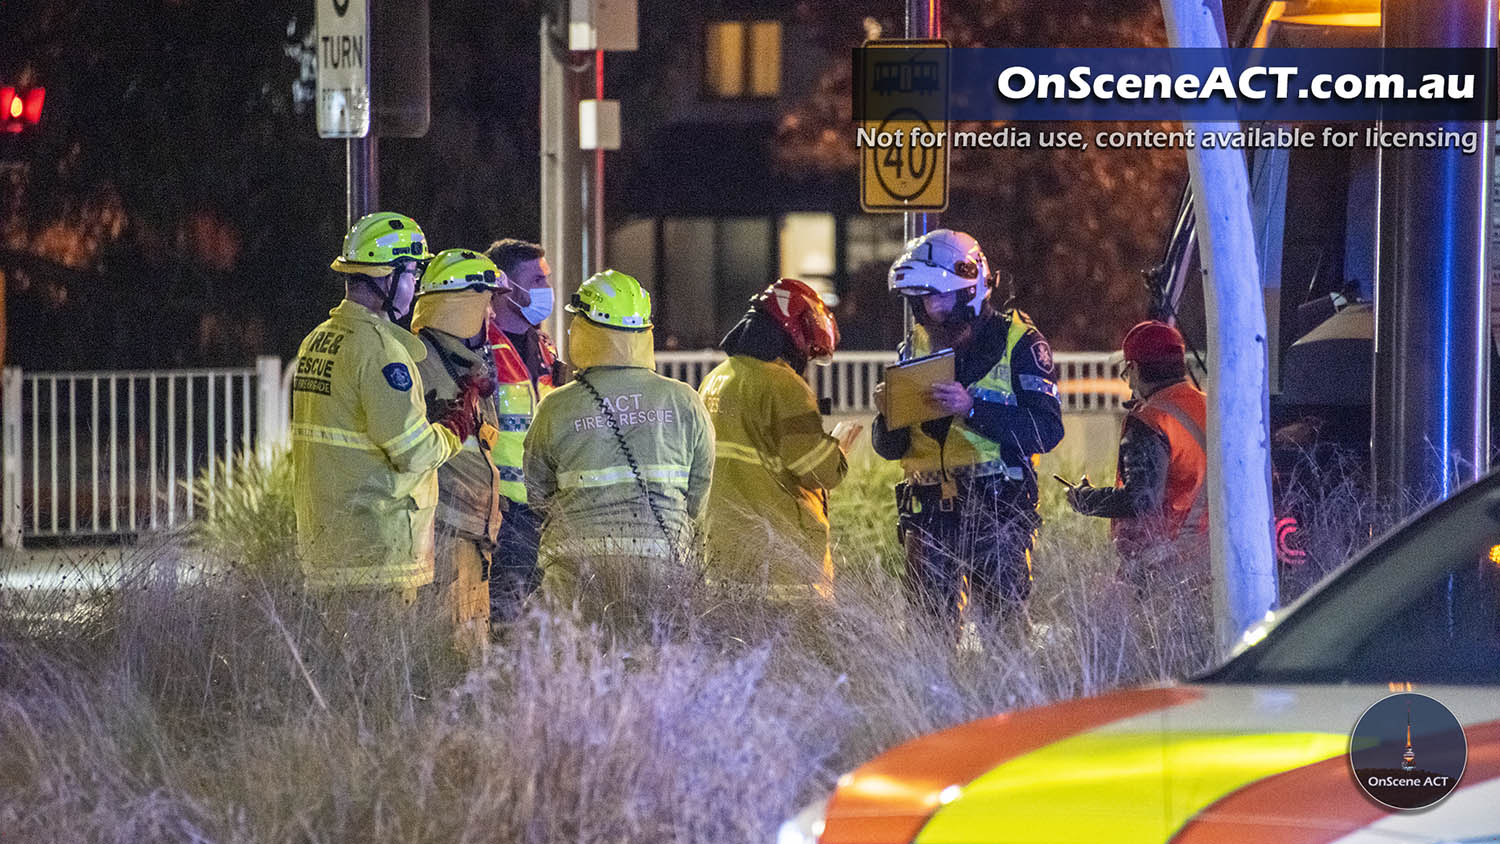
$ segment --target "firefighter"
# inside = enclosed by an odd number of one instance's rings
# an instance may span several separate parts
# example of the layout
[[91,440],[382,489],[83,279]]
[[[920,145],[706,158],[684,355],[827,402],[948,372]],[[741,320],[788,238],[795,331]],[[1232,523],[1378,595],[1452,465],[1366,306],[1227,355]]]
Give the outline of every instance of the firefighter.
[[716,435],[714,479],[707,509],[708,562],[711,575],[754,586],[772,597],[830,596],[833,568],[829,541],[828,494],[847,474],[846,452],[863,427],[846,421],[837,425],[833,436],[825,433],[815,397],[802,373],[810,362],[827,364],[838,343],[838,328],[834,316],[814,290],[796,279],[780,279],[752,298],[749,311],[719,344],[729,357],[706,376],[700,390]]
[[539,328],[553,311],[553,291],[550,285],[550,268],[541,246],[513,238],[494,242],[486,254],[510,280],[510,289],[495,291],[489,337],[498,383],[497,401],[500,415],[500,432],[491,456],[499,471],[505,515],[496,544],[489,583],[493,621],[499,622],[515,618],[526,595],[539,584],[538,551],[541,524],[539,518],[527,502],[523,468],[523,443],[539,400],[565,381],[564,368],[548,335]]
[[1079,514],[1111,518],[1111,538],[1121,558],[1121,576],[1142,592],[1162,583],[1163,576],[1174,582],[1201,585],[1207,576],[1206,425],[1206,396],[1187,380],[1184,340],[1176,328],[1163,322],[1145,321],[1130,329],[1123,342],[1124,373],[1133,396],[1122,424],[1115,487],[1094,489],[1085,480],[1067,494],[1069,503]]
[[487,333],[492,295],[510,284],[486,256],[469,250],[451,249],[437,253],[422,276],[414,305],[412,329],[426,347],[427,356],[418,363],[429,419],[460,417],[464,425],[461,451],[438,470],[435,553],[435,582],[454,625],[458,650],[473,657],[481,653],[489,640],[490,598],[486,575],[488,562],[502,519],[498,507],[499,474],[490,457],[500,427]]
[[[900,459],[906,481],[898,486],[899,534],[907,555],[906,586],[919,605],[952,624],[970,602],[990,614],[1007,615],[1023,605],[1031,590],[1030,548],[1039,519],[1033,457],[1055,448],[1064,433],[1050,347],[1041,333],[1020,309],[997,309],[990,301],[991,276],[987,260],[973,236],[941,228],[910,241],[889,272],[889,286],[909,300],[918,324],[898,354],[905,361],[947,348],[955,350],[956,381],[934,384],[927,399],[947,414],[942,418],[895,430],[888,429],[883,414],[876,417],[872,431],[875,450],[886,459]],[[876,405],[883,408],[884,386],[877,386]]]
[[571,299],[568,354],[576,373],[571,382],[547,395],[539,405],[523,445],[528,503],[544,515],[540,557],[544,572],[543,591],[554,601],[577,604],[587,612],[624,601],[649,607],[648,588],[675,583],[694,559],[697,527],[709,489],[714,455],[712,427],[699,395],[688,385],[655,373],[650,298],[633,276],[607,269],[589,278]]
[[292,396],[292,455],[299,550],[308,587],[320,591],[346,589],[389,590],[410,604],[420,588],[433,581],[433,524],[437,495],[437,468],[458,452],[466,423],[456,415],[434,424],[427,419],[422,380],[415,363],[427,354],[418,338],[396,324],[410,308],[419,273],[430,258],[423,233],[413,220],[400,214],[381,212],[362,217],[350,230],[331,268],[345,275],[345,297],[301,343]]

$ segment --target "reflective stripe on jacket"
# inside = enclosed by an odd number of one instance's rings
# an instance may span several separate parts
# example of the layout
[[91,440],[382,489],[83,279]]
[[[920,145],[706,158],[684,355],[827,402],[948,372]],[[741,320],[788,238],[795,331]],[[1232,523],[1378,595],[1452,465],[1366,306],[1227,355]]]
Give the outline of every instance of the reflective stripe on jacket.
[[771,587],[830,585],[833,576],[826,494],[847,475],[847,462],[835,439],[825,433],[814,395],[806,381],[782,359],[768,362],[746,355],[736,355],[719,364],[704,380],[700,391],[716,432],[714,478],[706,515],[711,576]]
[[1117,546],[1127,553],[1147,546],[1157,539],[1175,540],[1184,535],[1207,535],[1208,513],[1206,494],[1206,395],[1187,382],[1183,381],[1158,390],[1132,409],[1129,414],[1161,434],[1167,440],[1169,455],[1161,511],[1129,518],[1113,519],[1111,523],[1111,534]]
[[[940,442],[927,433],[921,425],[912,425],[910,446],[900,461],[909,482],[922,485],[939,484],[950,478],[981,477],[1002,474],[1016,481],[1025,476],[1020,466],[1007,466],[998,443],[969,428],[962,419],[954,418],[944,441]],[[1026,335],[1029,327],[1023,318],[1013,311],[1008,316],[1009,323],[1003,355],[977,382],[967,386],[974,399],[1008,405],[1018,404],[1013,384],[1011,360],[1017,346]],[[913,333],[909,357],[922,357],[932,352],[928,334],[918,325]]]
[[[546,519],[541,544],[544,557],[566,542],[588,539],[668,540],[684,552],[708,494],[713,462],[713,432],[706,412],[695,390],[683,383],[636,366],[597,366],[580,373],[578,379],[549,393],[539,404],[524,441],[524,466],[529,505],[540,510]],[[672,535],[665,538],[639,488],[638,471]],[[608,405],[608,414],[582,382],[585,378]],[[630,453],[628,458],[609,420],[611,414]]]
[[527,502],[523,466],[525,437],[538,403],[553,390],[552,368],[557,354],[546,334],[537,331],[542,371],[534,379],[520,352],[495,323],[490,322],[488,339],[494,359],[497,381],[496,402],[499,414],[499,433],[492,452],[492,459],[499,472],[501,494],[511,501],[523,504]]
[[[477,434],[463,441],[461,450],[438,470],[439,497],[436,518],[438,523],[465,538],[493,543],[498,532],[501,519],[498,507],[498,472]],[[490,370],[487,347],[483,346],[478,350],[470,349],[458,338],[432,328],[425,328],[417,334],[427,348],[427,356],[417,364],[426,392],[423,398],[450,401],[457,399],[460,389],[455,377],[487,378]],[[482,425],[498,427],[498,417],[494,397],[479,399],[479,420]]]
[[427,422],[421,376],[414,363],[427,355],[418,338],[357,303],[345,300],[301,343],[292,396],[292,454],[299,551],[309,588],[368,587],[414,588],[433,579],[433,522],[437,496],[437,468],[458,451],[459,443],[450,430]]

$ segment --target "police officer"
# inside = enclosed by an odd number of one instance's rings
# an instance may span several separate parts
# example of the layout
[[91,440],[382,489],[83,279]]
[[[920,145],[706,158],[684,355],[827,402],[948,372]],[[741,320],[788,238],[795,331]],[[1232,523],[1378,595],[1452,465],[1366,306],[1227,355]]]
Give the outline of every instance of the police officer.
[[542,589],[555,602],[585,604],[585,612],[614,605],[629,613],[622,600],[649,609],[651,596],[642,590],[670,584],[691,572],[687,565],[695,555],[697,527],[710,486],[714,455],[712,427],[698,393],[686,384],[655,373],[650,298],[634,277],[608,269],[589,278],[571,300],[568,354],[577,371],[572,381],[542,399],[525,439],[525,476],[529,503],[545,515],[540,549],[544,574]]
[[[1050,346],[1028,317],[1017,309],[998,310],[989,300],[991,275],[986,258],[973,236],[941,228],[909,242],[890,270],[889,286],[909,300],[918,326],[899,352],[903,361],[951,347],[955,353],[956,381],[934,384],[927,399],[948,415],[938,419],[891,431],[883,414],[876,417],[872,430],[875,450],[885,459],[900,459],[906,479],[898,488],[901,536],[907,555],[906,585],[918,604],[951,623],[967,601],[990,613],[1005,614],[1023,604],[1031,589],[1030,548],[1039,519],[1032,456],[1052,450],[1062,438],[1063,428]],[[884,406],[884,384],[877,388],[877,406]]]
[[437,468],[459,451],[461,420],[428,421],[417,361],[427,354],[420,340],[395,323],[409,311],[422,267],[430,257],[422,231],[408,216],[383,211],[361,218],[349,231],[331,268],[345,275],[345,297],[301,343],[292,396],[292,453],[298,545],[306,582],[311,589],[389,590],[409,602],[433,577],[433,523],[437,494]]
[[1111,537],[1120,556],[1122,577],[1143,593],[1173,583],[1203,588],[1207,583],[1206,396],[1188,381],[1184,340],[1176,328],[1160,321],[1145,321],[1130,329],[1123,342],[1124,374],[1133,395],[1122,425],[1115,487],[1094,488],[1085,481],[1067,493],[1070,505],[1080,514],[1111,518]]
[[832,435],[825,433],[816,398],[803,373],[810,362],[829,363],[839,338],[836,319],[816,291],[797,279],[780,279],[752,298],[749,311],[720,344],[729,357],[706,376],[700,389],[716,434],[716,461],[707,514],[710,575],[757,587],[771,598],[828,597],[834,574],[829,541],[828,492],[842,481],[849,467],[845,455],[862,427],[841,421]]
[[438,470],[435,581],[453,622],[457,649],[473,658],[489,643],[490,594],[485,578],[490,553],[501,524],[498,472],[490,457],[499,427],[487,333],[493,293],[508,286],[508,281],[485,255],[469,250],[451,249],[437,253],[421,278],[411,326],[429,353],[418,363],[430,419],[456,418],[461,422],[462,449]]
[[539,401],[565,380],[564,368],[548,335],[540,327],[554,310],[549,264],[541,245],[510,238],[496,241],[485,253],[510,280],[510,288],[495,292],[489,334],[498,385],[496,397],[500,415],[500,430],[492,455],[501,477],[500,488],[506,509],[494,553],[494,562],[489,582],[493,621],[514,618],[523,600],[539,583],[538,553],[542,520],[528,504],[524,480],[523,443]]

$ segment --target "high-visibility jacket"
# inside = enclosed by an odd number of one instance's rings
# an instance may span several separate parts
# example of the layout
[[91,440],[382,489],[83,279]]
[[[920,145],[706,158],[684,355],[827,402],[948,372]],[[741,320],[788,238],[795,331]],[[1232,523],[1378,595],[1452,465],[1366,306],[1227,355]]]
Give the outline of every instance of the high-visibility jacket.
[[[954,418],[944,441],[937,440],[921,425],[912,425],[910,443],[900,462],[909,482],[921,485],[940,484],[949,479],[1002,475],[1012,480],[1021,480],[1029,475],[1020,460],[1005,460],[1001,444],[969,427],[963,419]],[[1028,319],[1018,311],[1012,311],[1006,316],[998,317],[1008,321],[1003,351],[997,362],[977,381],[967,386],[974,399],[1006,405],[1017,405],[1017,399],[1012,376],[1012,360],[1016,349],[1033,329]],[[902,359],[926,356],[932,352],[929,336],[920,325],[914,329],[908,353]]]
[[833,576],[826,494],[847,475],[847,461],[834,438],[825,433],[814,394],[805,380],[782,359],[767,362],[746,354],[729,357],[708,374],[699,388],[715,430],[714,478],[706,514],[710,574],[790,593],[791,589],[830,585]]
[[[480,398],[478,402],[478,430],[461,444],[461,450],[438,470],[439,497],[436,518],[438,525],[463,537],[490,545],[495,541],[501,521],[498,505],[498,472],[491,460],[489,444],[498,434],[498,417],[494,396]],[[470,349],[457,337],[429,327],[421,329],[417,335],[427,348],[427,356],[418,362],[427,400],[454,401],[460,392],[459,378],[483,379],[490,376],[489,348]]]
[[1208,512],[1206,492],[1206,396],[1187,381],[1182,381],[1159,390],[1137,404],[1127,415],[1144,423],[1166,439],[1169,455],[1161,512],[1111,520],[1111,535],[1117,547],[1127,554],[1150,546],[1154,541],[1206,536],[1208,526]]
[[459,450],[458,440],[450,430],[428,422],[421,380],[414,362],[427,354],[418,338],[355,302],[343,300],[301,344],[292,396],[292,454],[299,549],[306,581],[311,588],[350,587],[415,588],[433,580],[433,519],[437,496],[437,468]]
[[[713,464],[713,430],[700,397],[690,386],[638,366],[594,366],[578,373],[572,382],[551,392],[540,402],[525,439],[525,473],[529,506],[540,509],[545,519],[540,551],[547,566],[592,557],[614,555],[674,559],[690,548],[709,489]],[[646,483],[652,500],[666,527],[665,535],[642,493],[638,478]]]
[[537,331],[541,372],[530,372],[520,351],[492,320],[488,327],[488,337],[495,367],[497,382],[496,402],[500,416],[499,431],[491,456],[500,474],[500,493],[511,501],[522,504],[527,502],[523,463],[525,437],[539,401],[554,389],[552,372],[556,359],[556,350],[545,332]]

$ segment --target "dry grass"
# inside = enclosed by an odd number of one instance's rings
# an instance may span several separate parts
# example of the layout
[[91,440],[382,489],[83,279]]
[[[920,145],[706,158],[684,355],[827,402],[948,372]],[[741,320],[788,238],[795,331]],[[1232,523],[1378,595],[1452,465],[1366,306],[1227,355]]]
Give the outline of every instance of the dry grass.
[[910,611],[893,574],[901,564],[892,529],[891,469],[863,456],[833,501],[841,575],[834,605],[790,607],[721,592],[678,590],[646,624],[604,629],[572,614],[534,609],[508,632],[483,666],[470,669],[422,614],[381,605],[314,602],[283,578],[285,514],[219,523],[268,536],[229,535],[213,547],[219,564],[189,579],[173,569],[182,549],[167,547],[129,562],[116,588],[73,594],[0,595],[0,838],[28,842],[732,842],[771,841],[777,824],[846,770],[893,744],[927,731],[990,713],[1182,674],[1204,660],[1197,595],[1173,595],[1148,608],[1117,584],[1102,524],[1051,508],[1036,550],[1037,583],[1026,620],[978,630],[980,648],[961,648]]

